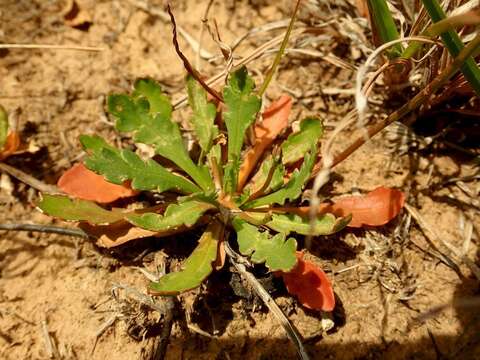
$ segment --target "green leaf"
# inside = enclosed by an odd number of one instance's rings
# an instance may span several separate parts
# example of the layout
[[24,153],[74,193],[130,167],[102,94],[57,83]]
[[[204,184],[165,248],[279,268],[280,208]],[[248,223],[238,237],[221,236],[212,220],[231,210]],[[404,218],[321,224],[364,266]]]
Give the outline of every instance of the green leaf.
[[246,68],[243,67],[230,75],[228,83],[225,87],[224,92],[224,99],[226,107],[224,114],[224,120],[227,128],[228,136],[228,162],[225,168],[224,181],[224,185],[226,193],[233,193],[236,189],[240,164],[240,156],[246,131],[250,125],[254,123],[257,114],[260,110],[261,104],[261,99],[253,93],[254,83],[252,79],[248,74]]
[[2,150],[5,145],[8,134],[9,124],[8,119],[8,115],[5,109],[0,105],[0,151]]
[[214,122],[216,115],[216,107],[214,104],[207,101],[207,93],[201,85],[190,75],[187,78],[187,83],[189,103],[193,111],[193,115],[191,119],[199,144],[204,153],[208,153],[213,144],[213,140],[218,134],[218,129]]
[[288,164],[293,163],[303,158],[305,153],[318,143],[323,133],[323,125],[320,119],[311,117],[301,121],[299,131],[290,135],[282,145],[282,160],[283,164]]
[[193,183],[183,177],[173,174],[155,161],[151,159],[144,161],[136,154],[129,150],[120,150],[113,147],[108,144],[101,138],[97,136],[88,136],[82,135],[80,140],[85,149],[91,151],[91,155],[86,159],[85,164],[89,169],[104,176],[107,181],[117,184],[123,184],[126,180],[131,180],[131,187],[136,190],[150,190],[161,192],[173,189],[183,193],[192,193],[201,191],[201,189]]
[[149,113],[151,116],[155,116],[159,115],[163,118],[171,119],[172,110],[172,106],[169,99],[162,92],[161,88],[154,80],[150,79],[140,79],[135,82],[134,86],[135,90],[133,96],[141,100],[145,97],[148,101],[149,105]]
[[208,210],[213,208],[214,205],[198,201],[186,201],[179,204],[172,204],[168,206],[164,214],[162,215],[154,213],[132,214],[126,217],[127,220],[133,224],[147,230],[156,231],[168,230],[182,226],[186,226],[189,227],[195,224],[202,215]]
[[109,97],[108,102],[109,111],[117,118],[117,129],[121,131],[134,132],[134,140],[138,142],[153,145],[156,153],[170,160],[186,172],[202,189],[207,190],[213,187],[213,182],[206,167],[195,165],[185,148],[178,124],[171,120],[171,106],[166,97],[161,94],[161,87],[151,80],[141,80],[136,82],[134,94],[130,97],[125,95],[113,95]]
[[310,235],[315,236],[332,234],[342,229],[347,225],[351,218],[352,217],[340,218],[337,219],[333,214],[326,213],[319,216],[315,219],[312,229],[310,222],[310,219],[302,217],[296,214],[273,214],[271,220],[265,225],[274,230],[287,234],[293,232],[304,235]]
[[295,239],[289,238],[287,241],[285,233],[280,233],[270,237],[268,232],[260,232],[256,227],[237,217],[232,220],[232,224],[237,234],[237,240],[240,252],[246,256],[250,256],[253,263],[261,263],[265,262],[266,266],[272,271],[290,271],[295,265],[297,260],[295,255],[297,244]]
[[241,207],[244,209],[259,207],[276,203],[282,205],[288,200],[292,201],[298,198],[301,194],[303,187],[308,180],[316,159],[317,151],[315,145],[306,156],[300,170],[295,170],[287,184],[280,189],[272,193],[249,202]]
[[110,211],[106,210],[95,203],[90,201],[77,199],[73,200],[66,196],[60,195],[55,195],[43,194],[43,198],[37,206],[46,214],[66,220],[77,221],[87,221],[93,224],[110,224],[116,222],[125,218],[125,213]]
[[277,190],[283,186],[284,182],[284,172],[285,170],[283,164],[277,162],[272,156],[268,156],[262,163],[259,170],[245,187],[245,188],[249,193],[253,193],[261,189],[264,185],[273,167],[275,167],[272,177],[268,186],[265,190],[265,194],[266,193]]
[[221,237],[222,225],[218,223],[212,223],[202,235],[196,248],[184,263],[181,271],[170,273],[160,278],[158,282],[152,282],[150,285],[150,293],[157,295],[175,295],[199,287],[203,280],[213,271],[212,262],[216,260],[217,254],[218,243]]

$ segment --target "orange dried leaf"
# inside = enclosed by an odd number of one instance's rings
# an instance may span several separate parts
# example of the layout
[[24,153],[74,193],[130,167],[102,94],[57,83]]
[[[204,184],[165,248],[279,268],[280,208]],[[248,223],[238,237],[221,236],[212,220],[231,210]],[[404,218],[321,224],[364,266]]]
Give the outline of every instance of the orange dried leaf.
[[8,135],[6,139],[5,144],[3,148],[0,152],[0,161],[5,159],[11,155],[16,152],[20,145],[20,138],[18,133],[14,131],[13,131],[8,134]]
[[303,260],[303,253],[297,251],[297,263],[294,269],[288,273],[282,272],[281,274],[287,289],[290,294],[295,295],[303,306],[310,309],[326,311],[332,311],[335,306],[335,299],[333,289],[329,280],[322,269],[310,261]]
[[288,125],[288,119],[292,106],[292,98],[286,95],[282,95],[279,99],[272,103],[262,114],[263,119],[262,123],[257,123],[254,129],[255,135],[255,144],[246,153],[242,164],[240,170],[237,190],[240,191],[247,181],[250,174],[266,149],[271,145],[276,138]]
[[[384,225],[397,216],[403,207],[405,202],[405,195],[401,191],[381,186],[365,195],[344,197],[340,199],[332,204],[324,203],[320,204],[318,210],[318,214],[331,213],[339,217],[345,217],[351,214],[352,218],[347,227],[359,228],[363,226],[380,226]],[[298,207],[296,208],[282,208],[282,210],[296,213],[302,216],[309,216],[309,207]]]
[[346,216],[352,213],[352,219],[348,226],[358,228],[364,226],[380,226],[385,224],[397,216],[403,207],[405,202],[405,195],[401,191],[382,186],[362,196],[352,196],[341,198],[331,206],[331,212],[338,216]]
[[101,176],[88,169],[81,163],[77,163],[63,174],[60,178],[57,184],[60,189],[67,194],[80,199],[94,201],[101,203],[109,203],[121,198],[134,196],[138,193],[126,185],[118,185],[108,182]]

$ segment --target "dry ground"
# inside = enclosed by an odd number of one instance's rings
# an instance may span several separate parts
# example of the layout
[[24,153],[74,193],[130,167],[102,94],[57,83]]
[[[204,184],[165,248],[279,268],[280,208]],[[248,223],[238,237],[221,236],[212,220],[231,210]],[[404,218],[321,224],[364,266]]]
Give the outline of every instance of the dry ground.
[[[81,12],[71,15],[69,1],[0,0],[0,43],[70,44],[103,47],[101,52],[61,50],[0,50],[0,103],[8,109],[30,151],[11,157],[7,163],[47,183],[54,184],[62,172],[82,157],[77,138],[81,133],[97,133],[114,140],[112,125],[104,110],[105,94],[128,91],[134,79],[148,75],[160,81],[174,99],[182,94],[184,70],[171,45],[171,26],[151,11],[140,10],[141,1],[76,1]],[[312,250],[331,277],[340,303],[333,315],[335,328],[324,334],[320,315],[303,309],[280,288],[273,294],[303,337],[313,359],[408,358],[480,358],[478,307],[461,307],[461,300],[479,293],[478,281],[464,264],[456,271],[439,259],[415,221],[405,212],[394,223],[377,230],[346,231],[334,237],[317,239]],[[194,243],[195,233],[185,240],[186,245],[171,244],[175,239],[148,239],[110,252],[98,248],[91,242],[65,236],[23,232],[0,233],[0,359],[76,358],[81,359],[132,359],[149,356],[163,326],[157,314],[128,297],[124,290],[111,291],[115,283],[144,291],[148,282],[137,267],[152,267],[160,254],[183,257]],[[407,192],[409,202],[442,238],[461,250],[469,224],[473,224],[472,242],[465,255],[479,264],[479,181],[443,184],[447,180],[474,174],[475,168],[466,156],[433,148],[402,154],[384,133],[337,167],[324,196],[339,195],[357,189],[368,191],[380,185],[393,186]],[[181,297],[175,305],[175,317],[166,359],[294,359],[296,352],[273,316],[254,299],[234,295],[229,283],[238,288],[238,279],[226,270],[211,278],[205,287]],[[290,52],[268,94],[268,101],[287,91],[296,98],[293,118],[314,113],[323,117],[329,130],[353,108],[352,90],[354,73],[322,55]],[[319,23],[334,20],[316,35],[298,40],[296,45],[358,66],[365,57],[368,33],[365,20],[359,19],[352,4],[340,0],[320,15],[303,11],[302,20]],[[290,1],[215,1],[208,19],[217,21],[224,43],[230,43],[250,29],[289,17]],[[0,199],[2,207],[0,223],[64,223],[49,219],[34,208],[39,193],[12,177],[2,173]],[[207,1],[173,1],[178,23],[197,39]],[[251,36],[234,52],[239,58],[284,30],[280,29]],[[271,54],[250,64],[258,84],[272,58]],[[391,110],[379,94],[371,108],[380,118]],[[460,302],[421,321],[416,320],[422,313],[453,301]],[[224,67],[221,60],[212,64],[202,61],[202,71],[211,76]],[[205,31],[203,46],[214,55],[221,53]],[[181,44],[189,58],[195,59],[195,53],[183,39]],[[339,139],[339,144],[352,139],[350,132]],[[151,1],[155,9],[162,9],[161,1]]]

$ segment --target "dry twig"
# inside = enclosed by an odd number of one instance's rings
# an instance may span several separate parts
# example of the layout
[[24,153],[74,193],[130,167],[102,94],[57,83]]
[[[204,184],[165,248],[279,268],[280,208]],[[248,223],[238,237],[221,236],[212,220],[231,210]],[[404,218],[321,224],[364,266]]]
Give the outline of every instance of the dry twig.
[[295,346],[299,357],[303,360],[308,360],[309,357],[303,345],[301,336],[270,295],[255,277],[255,276],[246,270],[245,266],[242,262],[243,258],[238,254],[232,250],[228,243],[225,243],[225,250],[231,260],[232,263],[235,268],[241,275],[252,287],[255,292],[277,319],[285,330],[289,338]]

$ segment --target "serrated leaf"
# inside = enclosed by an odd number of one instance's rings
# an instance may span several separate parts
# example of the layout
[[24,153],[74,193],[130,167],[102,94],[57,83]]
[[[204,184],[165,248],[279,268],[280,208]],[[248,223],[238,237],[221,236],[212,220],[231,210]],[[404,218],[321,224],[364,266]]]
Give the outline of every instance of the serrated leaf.
[[8,117],[8,115],[5,109],[0,105],[0,152],[4,147],[7,139],[9,126]]
[[60,218],[65,220],[78,221],[87,221],[93,224],[108,224],[116,222],[125,218],[125,213],[110,211],[107,210],[90,201],[77,199],[73,200],[66,196],[43,194],[43,197],[38,206],[43,212],[51,216]]
[[212,146],[213,140],[218,134],[218,129],[214,122],[216,115],[216,107],[214,104],[207,101],[207,93],[201,85],[190,75],[187,78],[187,84],[189,103],[193,111],[193,115],[191,121],[200,146],[205,153],[208,153]]
[[161,88],[154,80],[150,79],[138,79],[134,85],[135,90],[132,95],[140,99],[145,98],[148,100],[149,106],[149,114],[153,116],[159,115],[164,118],[171,118],[172,110],[172,106],[168,97],[163,94]]
[[147,230],[156,231],[160,231],[172,229],[181,226],[186,226],[188,227],[194,225],[206,211],[213,208],[213,205],[204,202],[196,201],[186,201],[179,204],[172,204],[168,206],[164,214],[162,215],[154,213],[132,214],[126,217],[127,220],[133,224]]
[[181,271],[170,273],[160,278],[158,282],[151,283],[149,289],[150,293],[156,295],[175,295],[185,291],[193,289],[199,286],[212,271],[213,269],[212,263],[216,260],[218,245],[221,237],[222,225],[218,223],[212,223],[206,230],[201,237],[196,248],[184,263]]
[[305,153],[318,143],[323,133],[323,126],[321,121],[317,118],[310,117],[301,121],[299,131],[290,135],[282,145],[282,162],[285,164],[293,163],[303,158]]
[[245,67],[242,68],[231,74],[227,84],[224,89],[224,100],[226,107],[224,114],[224,120],[227,128],[228,136],[228,163],[225,169],[224,182],[225,192],[230,193],[235,191],[237,187],[239,169],[240,165],[240,156],[246,131],[250,125],[252,125],[261,106],[261,99],[253,93],[254,85],[253,79],[249,76]]
[[310,219],[306,217],[302,217],[296,214],[273,214],[271,220],[265,225],[274,230],[287,234],[294,232],[299,234],[315,236],[332,234],[344,228],[348,223],[350,217],[337,219],[333,214],[323,214],[318,216],[315,220],[312,227],[310,223]]
[[144,161],[138,155],[131,151],[126,149],[122,150],[117,149],[107,144],[102,138],[95,136],[81,136],[80,140],[85,149],[91,151],[91,155],[86,159],[85,163],[88,168],[93,171],[104,176],[107,181],[116,184],[121,184],[128,180],[131,180],[131,187],[136,190],[150,190],[161,192],[173,189],[183,193],[193,193],[201,190],[198,186],[183,177],[173,174],[155,161],[151,159]]
[[121,131],[134,132],[134,140],[138,142],[153,145],[156,153],[172,161],[189,175],[202,189],[206,190],[213,187],[212,180],[206,167],[195,165],[185,148],[178,124],[171,120],[171,106],[166,97],[161,94],[161,88],[153,80],[141,80],[136,82],[134,94],[130,97],[125,95],[113,95],[109,97],[108,102],[109,111],[117,118],[117,129]]
[[286,241],[286,235],[282,233],[277,234],[271,238],[267,232],[260,232],[257,227],[246,222],[246,221],[237,217],[233,219],[232,224],[237,234],[237,241],[239,246],[239,250],[243,255],[251,257],[251,261],[255,263],[261,263],[265,262],[266,266],[272,271],[288,271],[292,269],[296,263],[295,253],[297,244],[295,239],[290,238]]
[[305,155],[304,161],[300,169],[301,170],[295,170],[290,179],[282,188],[268,195],[249,202],[242,206],[243,209],[253,208],[272,204],[276,203],[282,205],[288,200],[292,201],[298,198],[301,194],[303,187],[308,180],[316,159],[317,152],[316,151],[316,147],[313,147],[307,155]]

